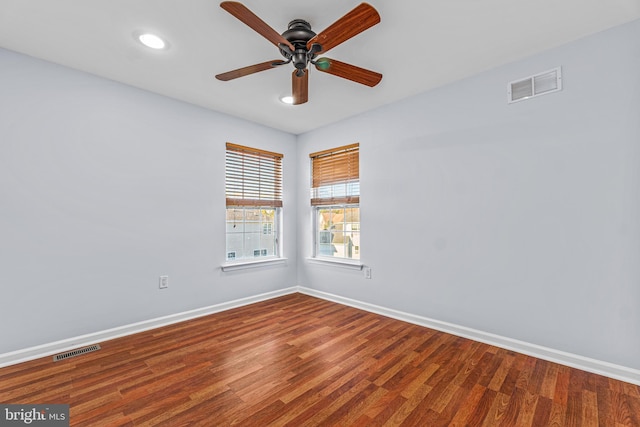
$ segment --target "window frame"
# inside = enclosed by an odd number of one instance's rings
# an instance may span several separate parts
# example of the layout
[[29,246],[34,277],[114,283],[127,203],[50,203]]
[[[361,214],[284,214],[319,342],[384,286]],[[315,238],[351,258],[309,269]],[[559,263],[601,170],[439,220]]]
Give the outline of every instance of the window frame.
[[[227,142],[225,156],[225,260],[221,267],[223,271],[281,262],[287,259],[283,257],[282,233],[282,216],[283,210],[282,191],[282,164],[283,154],[268,151],[239,145]],[[274,211],[273,225],[269,228],[271,233],[264,234],[264,227],[267,223],[262,221],[262,211],[260,215],[260,219],[257,232],[253,233],[260,239],[267,235],[273,236],[274,242],[273,255],[244,256],[245,249],[244,244],[246,229],[246,210],[261,210],[267,209]],[[229,237],[229,210],[242,209],[243,229],[243,255],[239,258],[229,259],[229,253],[238,251],[231,251],[228,245]],[[264,248],[255,248],[263,253]]]
[[[282,228],[282,208],[279,207],[267,206],[258,207],[254,206],[227,206],[225,211],[234,210],[274,210],[274,218],[273,223],[263,222],[258,222],[259,225],[257,231],[253,232],[242,231],[243,240],[246,240],[246,234],[254,234],[261,239],[265,236],[273,236],[274,242],[273,255],[268,255],[248,256],[240,258],[229,259],[229,253],[234,251],[229,251],[226,241],[225,244],[225,263],[229,264],[248,263],[272,260],[282,258],[281,232]],[[264,233],[264,226],[269,224],[270,233]],[[225,235],[226,240],[229,236],[229,231],[226,228]],[[264,252],[265,248],[261,247],[253,250],[255,254],[256,249]],[[244,222],[243,226],[246,226],[246,214],[243,213]],[[228,219],[225,219],[225,229],[228,225]]]
[[[312,206],[312,213],[313,245],[312,258],[329,262],[343,263],[361,265],[360,256],[360,244],[358,244],[358,258],[337,257],[324,255],[320,253],[320,232],[321,232],[318,221],[319,211],[327,209],[334,209],[343,210],[356,208],[360,211],[360,205],[358,204],[351,203],[349,204],[321,205]],[[361,234],[361,228],[359,225],[358,234]],[[360,226],[360,221],[357,222]]]
[[[325,263],[361,269],[363,265],[362,260],[360,243],[358,243],[358,258],[338,257],[320,254],[320,228],[319,219],[320,211],[326,209],[342,209],[357,208],[360,219],[360,187],[359,164],[359,143],[355,143],[309,154],[310,160],[310,196],[312,231],[312,246],[310,262]],[[361,223],[360,220],[358,233],[361,237]],[[313,169],[319,164],[319,171]]]

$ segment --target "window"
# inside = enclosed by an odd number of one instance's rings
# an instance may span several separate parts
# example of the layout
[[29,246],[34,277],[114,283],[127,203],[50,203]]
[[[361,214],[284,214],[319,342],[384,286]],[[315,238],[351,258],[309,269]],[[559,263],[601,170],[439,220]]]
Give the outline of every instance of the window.
[[310,154],[311,162],[311,203],[313,211],[314,229],[314,257],[330,257],[336,259],[356,260],[360,259],[360,220],[359,197],[360,193],[359,180],[359,143]]
[[226,143],[226,178],[225,182],[226,202],[226,261],[253,260],[266,257],[280,257],[279,236],[279,228],[282,205],[282,154]]

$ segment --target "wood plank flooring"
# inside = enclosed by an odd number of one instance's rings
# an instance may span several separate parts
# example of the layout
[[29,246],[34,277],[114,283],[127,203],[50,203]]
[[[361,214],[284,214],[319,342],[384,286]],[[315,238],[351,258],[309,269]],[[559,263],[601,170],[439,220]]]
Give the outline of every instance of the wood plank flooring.
[[50,357],[0,369],[0,403],[70,403],[71,426],[345,426],[636,426],[640,427],[640,387],[447,334],[304,295],[294,294],[103,343],[102,350],[54,363]]

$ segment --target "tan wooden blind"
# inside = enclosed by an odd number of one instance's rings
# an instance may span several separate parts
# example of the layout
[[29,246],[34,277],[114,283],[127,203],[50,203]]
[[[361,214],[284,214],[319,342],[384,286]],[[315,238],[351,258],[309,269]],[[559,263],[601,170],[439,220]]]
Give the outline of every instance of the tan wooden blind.
[[311,205],[352,204],[359,203],[359,143],[349,145],[310,154],[312,173],[312,184]]
[[257,206],[282,207],[282,162],[283,154],[227,143],[226,148],[226,177],[225,188],[227,206]]

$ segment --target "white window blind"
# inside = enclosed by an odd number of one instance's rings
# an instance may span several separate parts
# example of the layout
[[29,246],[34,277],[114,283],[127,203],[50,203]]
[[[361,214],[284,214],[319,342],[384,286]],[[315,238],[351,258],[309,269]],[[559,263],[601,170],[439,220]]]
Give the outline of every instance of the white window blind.
[[256,206],[282,207],[282,162],[283,154],[227,143],[226,148],[226,176],[225,189],[227,206]]

